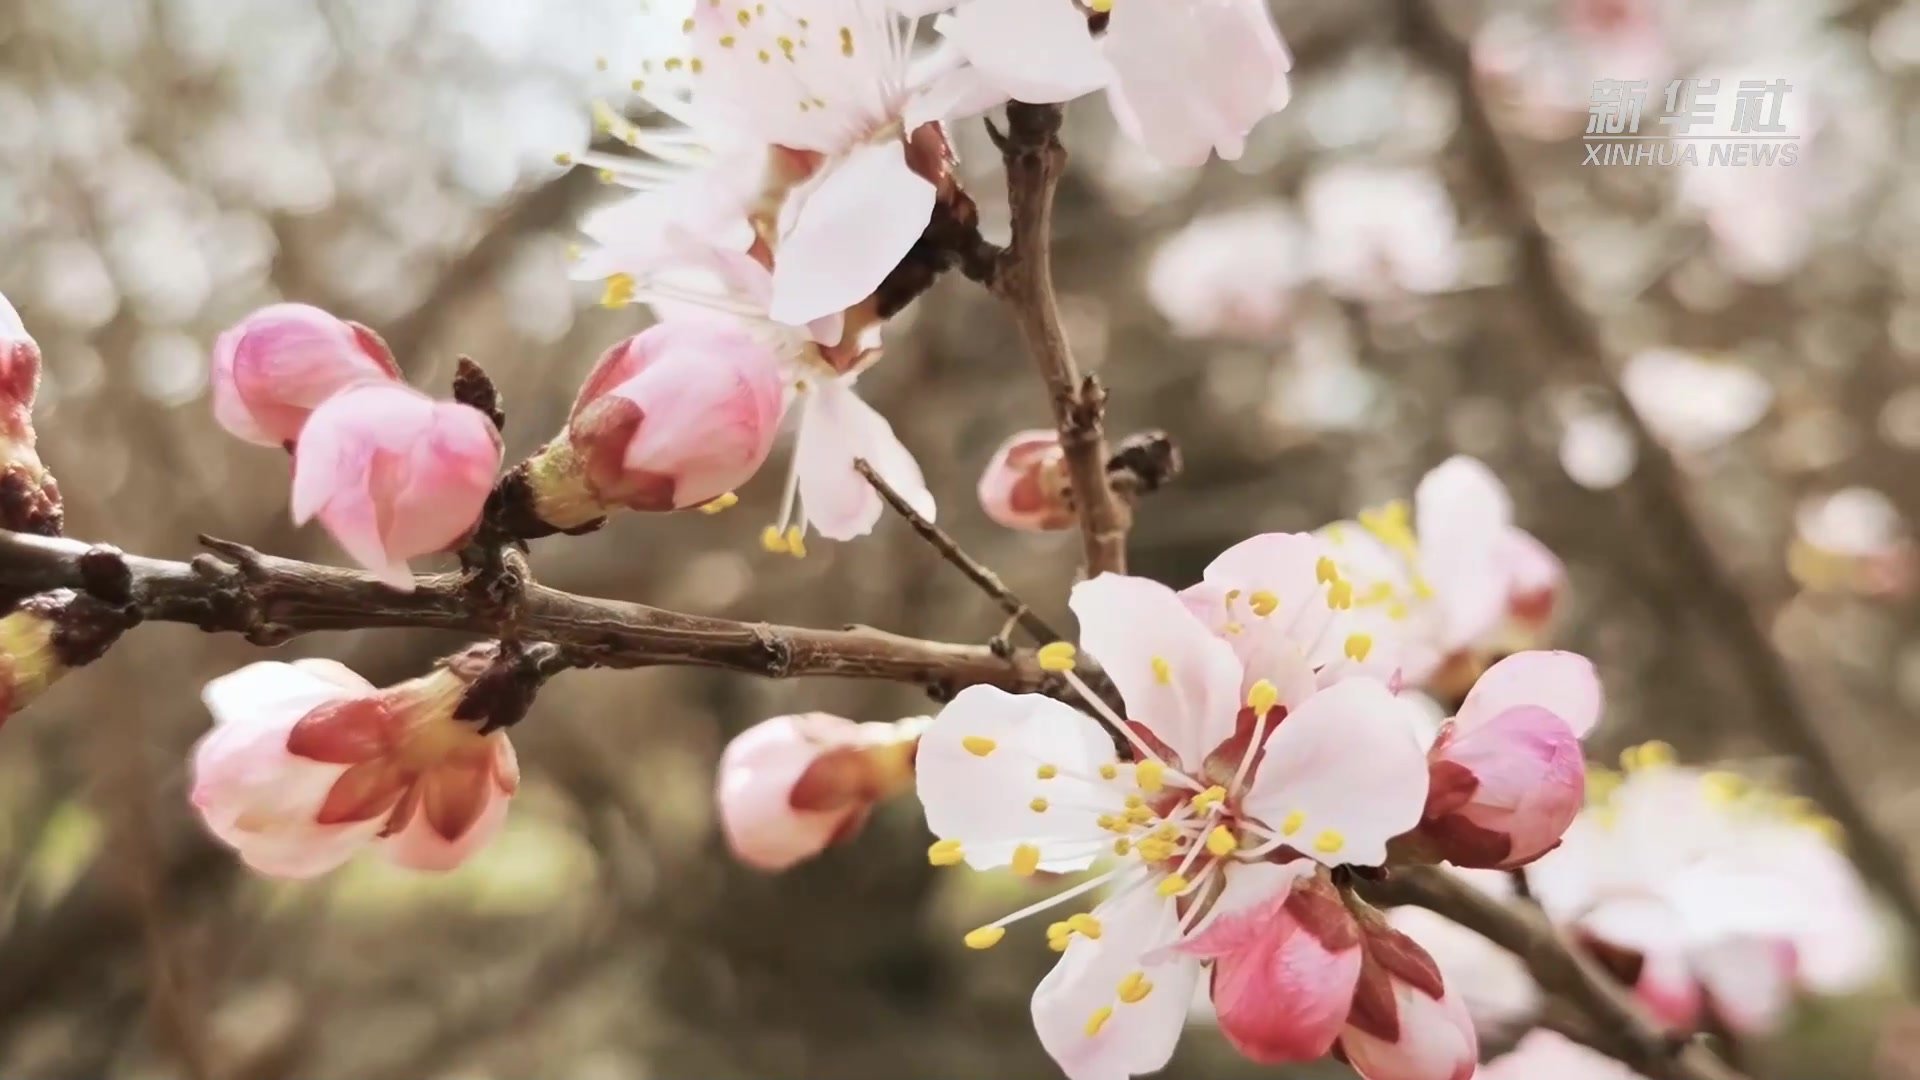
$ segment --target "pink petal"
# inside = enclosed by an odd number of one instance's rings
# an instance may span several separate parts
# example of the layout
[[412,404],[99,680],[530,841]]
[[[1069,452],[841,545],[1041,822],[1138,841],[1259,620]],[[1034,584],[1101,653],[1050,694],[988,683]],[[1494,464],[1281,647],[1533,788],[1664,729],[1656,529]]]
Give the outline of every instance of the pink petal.
[[1470,457],[1454,456],[1427,473],[1418,486],[1415,495],[1415,529],[1419,540],[1420,566],[1438,596],[1444,620],[1444,645],[1455,648],[1467,646],[1495,629],[1507,607],[1510,568],[1501,560],[1512,524],[1512,503],[1505,487],[1484,464]]
[[1229,645],[1209,632],[1171,589],[1149,579],[1107,573],[1073,587],[1069,604],[1079,622],[1081,647],[1103,667],[1125,701],[1130,721],[1144,726],[1185,765],[1197,768],[1212,749],[1233,735],[1241,703],[1242,668]]
[[1203,164],[1212,150],[1229,160],[1240,157],[1247,136],[1259,120],[1285,106],[1288,96],[1287,72],[1292,62],[1263,0],[1196,0],[1183,4],[1151,3],[1115,4],[1103,48],[1117,75],[1109,90],[1109,103],[1122,131],[1168,165],[1192,167]]
[[[1142,885],[1101,903],[1092,913],[1103,928],[1098,940],[1076,935],[1057,964],[1037,986],[1032,997],[1033,1022],[1040,1041],[1069,1080],[1117,1080],[1158,1070],[1169,1061],[1184,1026],[1201,966],[1198,961],[1177,955],[1147,958],[1157,948],[1178,935],[1178,915],[1173,901],[1158,896],[1150,885]],[[1145,998],[1129,1005],[1118,1000],[1115,988],[1135,971],[1153,985]],[[1090,1018],[1102,1008],[1113,1012],[1092,1036],[1087,1033]]]
[[379,840],[379,852],[392,863],[406,868],[430,872],[445,872],[457,868],[492,841],[504,826],[508,811],[509,793],[494,784],[485,788],[485,797],[470,826],[457,839],[449,840],[429,821],[426,813],[417,813],[398,831]]
[[729,742],[719,764],[716,799],[729,848],[742,862],[762,870],[779,871],[816,855],[841,836],[843,829],[869,807],[873,794],[862,789],[858,776],[833,770],[834,790],[822,793],[819,783],[808,785],[809,798],[797,798],[818,764],[842,755],[858,756],[858,751],[873,741],[869,728],[887,728],[886,724],[862,725],[824,712],[776,717],[756,725]]
[[889,141],[861,146],[846,157],[825,167],[812,184],[790,197],[802,201],[778,248],[770,318],[797,327],[847,309],[867,298],[904,257],[930,220],[936,193],[933,185],[910,168],[901,144]]
[[[1436,751],[1437,761],[1464,769],[1478,783],[1468,803],[1435,820],[1424,822],[1423,833],[1440,845],[1442,856],[1458,866],[1507,870],[1530,863],[1555,847],[1585,804],[1585,766],[1576,737],[1558,716],[1536,706],[1515,706],[1479,726],[1461,730]],[[1499,840],[1497,851],[1480,840]]]
[[1536,706],[1557,715],[1578,738],[1591,730],[1602,712],[1603,692],[1592,662],[1580,654],[1564,651],[1528,651],[1507,656],[1483,673],[1461,706],[1456,722],[1463,733],[1485,723],[1518,706]]
[[811,526],[827,539],[846,540],[868,533],[878,521],[884,505],[870,484],[854,468],[854,460],[864,458],[922,514],[931,519],[935,513],[933,498],[911,453],[901,444],[887,420],[857,396],[846,379],[814,383],[804,404],[796,456],[801,504]]
[[1349,1064],[1365,1080],[1470,1080],[1478,1069],[1478,1042],[1463,1001],[1450,991],[1437,1001],[1417,989],[1395,979],[1393,993],[1399,1021],[1399,1039],[1390,1042],[1351,1026],[1341,1036],[1340,1046]]
[[333,394],[356,383],[399,378],[383,342],[369,330],[341,320],[320,309],[302,304],[276,304],[260,309],[222,334],[215,344],[210,382],[216,419],[233,434],[249,441],[276,447],[294,441],[311,412]]

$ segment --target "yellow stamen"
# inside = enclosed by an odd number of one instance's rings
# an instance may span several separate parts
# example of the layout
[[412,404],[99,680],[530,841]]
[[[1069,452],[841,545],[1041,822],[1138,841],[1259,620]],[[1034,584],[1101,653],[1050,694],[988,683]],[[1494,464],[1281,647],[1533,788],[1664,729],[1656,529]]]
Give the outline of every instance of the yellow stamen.
[[1153,988],[1153,984],[1146,978],[1144,972],[1135,971],[1123,978],[1118,987],[1116,993],[1120,1001],[1126,1004],[1135,1004],[1146,998]]
[[1345,845],[1345,838],[1339,831],[1329,829],[1321,832],[1314,841],[1314,848],[1320,853],[1330,855],[1338,853]]
[[600,302],[602,306],[609,308],[617,308],[633,303],[636,291],[636,282],[632,275],[623,272],[613,274],[607,277]]
[[1672,746],[1664,741],[1654,740],[1623,750],[1621,756],[1622,767],[1628,772],[1671,765],[1678,759]]
[[1071,643],[1063,641],[1056,641],[1043,646],[1037,650],[1036,658],[1042,670],[1055,673],[1061,673],[1071,671],[1075,665],[1077,651]]
[[932,866],[948,866],[960,863],[964,857],[961,841],[954,839],[936,841],[928,848],[928,860]]
[[1298,833],[1305,823],[1305,816],[1302,811],[1296,810],[1288,814],[1281,824],[1282,835],[1292,836]]
[[1274,593],[1264,590],[1260,590],[1252,593],[1249,599],[1249,606],[1257,616],[1266,617],[1272,614],[1278,608],[1279,600]]
[[1159,792],[1164,786],[1164,777],[1165,767],[1159,761],[1147,760],[1139,763],[1136,767],[1136,782],[1141,790],[1149,794]]
[[1203,813],[1208,811],[1214,806],[1224,801],[1226,794],[1225,788],[1219,785],[1215,785],[1192,797],[1191,802],[1195,810]]
[[716,514],[737,505],[739,498],[735,492],[727,492],[699,506],[700,511],[707,514]]
[[967,933],[963,939],[964,943],[968,948],[978,950],[988,949],[992,947],[1004,938],[1006,931],[1004,927],[998,926],[983,926]]
[[564,152],[558,152],[553,155],[553,160],[556,165],[565,167],[573,165],[573,158],[571,154]]
[[1356,633],[1348,636],[1344,644],[1344,651],[1346,656],[1356,661],[1364,662],[1369,654],[1373,645],[1373,640],[1371,636],[1363,633]]
[[1186,878],[1179,874],[1170,874],[1159,883],[1156,892],[1162,897],[1172,897],[1182,892],[1188,887],[1189,883]]
[[1093,12],[1105,14],[1111,12],[1113,5],[1113,0],[1087,0],[1086,6]]
[[962,737],[961,744],[966,751],[978,757],[984,757],[992,753],[997,747],[997,742],[989,737],[975,735],[970,735]]
[[1161,685],[1171,685],[1171,664],[1163,657],[1155,656],[1151,660],[1151,668],[1157,683]]
[[1040,780],[1049,780],[1058,776],[1058,770],[1056,766],[1049,764],[1041,764],[1036,770],[1036,778]]
[[1066,922],[1071,930],[1084,936],[1091,940],[1098,940],[1102,932],[1102,926],[1099,920],[1090,914],[1084,913],[1079,913],[1069,917]]
[[1247,693],[1247,704],[1258,715],[1265,715],[1278,701],[1278,689],[1271,681],[1263,678],[1255,682]]
[[1144,806],[1137,806],[1127,809],[1125,816],[1127,821],[1137,824],[1145,824],[1153,820],[1155,816],[1152,810]]
[[1032,876],[1037,870],[1041,855],[1039,849],[1031,844],[1020,844],[1015,848],[1011,860],[1011,869],[1016,875],[1024,877]]
[[1144,806],[1144,800],[1139,794],[1130,794],[1125,797],[1124,804],[1125,808],[1129,810],[1136,809]]
[[1142,859],[1148,862],[1160,862],[1171,858],[1175,852],[1174,845],[1169,841],[1148,837],[1137,842],[1136,848]]
[[1226,825],[1217,825],[1207,836],[1206,845],[1208,852],[1217,857],[1224,857],[1238,848],[1238,839]]
[[1327,604],[1330,609],[1341,610],[1350,609],[1353,605],[1353,590],[1351,582],[1343,579],[1334,582],[1328,586]]
[[1099,774],[1103,780],[1114,780],[1117,776],[1117,766],[1112,763],[1105,763],[1099,766]]
[[1316,579],[1319,584],[1330,584],[1341,579],[1337,567],[1332,557],[1322,556],[1316,561]]
[[1048,800],[1043,797],[1036,797],[1030,801],[1029,806],[1030,810],[1036,813],[1042,813],[1046,812],[1049,806]]
[[798,525],[788,527],[785,536],[786,551],[795,558],[804,558],[807,552],[804,543],[803,533]]
[[1113,850],[1116,856],[1126,856],[1132,849],[1132,842],[1129,838],[1121,837],[1114,842],[1113,846]]
[[778,554],[787,552],[786,540],[778,527],[770,525],[764,528],[761,535],[761,543],[764,550],[770,553]]
[[1726,805],[1738,801],[1751,791],[1751,785],[1745,778],[1735,773],[1723,771],[1707,772],[1702,778],[1703,787],[1710,801],[1720,805]]
[[1048,945],[1050,950],[1058,953],[1065,952],[1071,941],[1071,936],[1066,936],[1062,937],[1049,938]]
[[1086,1023],[1084,1030],[1085,1035],[1090,1038],[1098,1035],[1112,1015],[1113,1011],[1112,1006],[1102,1006],[1093,1012]]

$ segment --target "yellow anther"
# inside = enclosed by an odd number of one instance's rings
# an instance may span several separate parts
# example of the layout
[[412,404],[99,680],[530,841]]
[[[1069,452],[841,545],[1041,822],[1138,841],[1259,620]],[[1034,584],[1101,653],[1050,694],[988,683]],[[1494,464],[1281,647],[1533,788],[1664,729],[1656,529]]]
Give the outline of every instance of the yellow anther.
[[1150,794],[1158,792],[1164,787],[1165,766],[1156,760],[1145,760],[1137,764],[1135,776],[1136,782],[1142,791]]
[[1604,802],[1623,783],[1623,777],[1619,772],[1599,766],[1590,766],[1587,771],[1586,784],[1587,797],[1590,802]]
[[1184,891],[1189,885],[1187,879],[1178,873],[1170,874],[1159,883],[1156,892],[1162,897],[1172,897]]
[[1329,829],[1321,832],[1314,840],[1314,849],[1323,854],[1331,855],[1336,854],[1345,847],[1345,838],[1339,831]]
[[1344,651],[1346,656],[1356,661],[1364,662],[1371,651],[1373,644],[1372,636],[1362,633],[1356,633],[1348,636],[1344,644]]
[[804,543],[803,533],[798,525],[788,526],[784,537],[787,553],[796,558],[804,558],[807,553]]
[[1751,792],[1751,785],[1746,778],[1735,773],[1723,771],[1707,772],[1702,778],[1703,787],[1709,800],[1717,804],[1724,805],[1736,802]]
[[1049,923],[1046,932],[1049,938],[1070,936],[1072,932],[1070,924],[1065,920]]
[[1389,604],[1386,610],[1389,618],[1396,621],[1405,621],[1410,615],[1410,610],[1404,602],[1396,600]]
[[737,21],[742,27],[746,27],[751,23],[752,15],[749,10],[742,8],[737,13]]
[[1107,780],[1114,780],[1117,776],[1117,766],[1112,763],[1105,763],[1100,765],[1098,771],[1101,778]]
[[932,866],[948,866],[960,863],[964,857],[961,841],[953,839],[936,841],[928,849],[928,860]]
[[1043,813],[1047,811],[1049,807],[1048,800],[1043,797],[1036,797],[1030,801],[1029,806],[1030,810],[1036,813]]
[[724,511],[738,504],[739,498],[735,492],[726,492],[705,503],[701,504],[699,508],[702,512],[711,515]]
[[1801,823],[1806,827],[1817,833],[1831,845],[1837,847],[1844,845],[1846,841],[1845,828],[1833,818],[1822,816]]
[[1238,635],[1244,632],[1244,625],[1236,621],[1230,621],[1223,626],[1223,632],[1231,636]]
[[1676,761],[1677,757],[1673,747],[1664,741],[1654,740],[1623,750],[1621,754],[1622,767],[1628,772],[1671,765]]
[[1033,875],[1037,870],[1041,855],[1037,846],[1030,844],[1020,844],[1015,848],[1010,861],[1010,867],[1016,875],[1024,877]]
[[605,72],[609,67],[609,60],[604,56],[597,56],[594,60],[595,70]]
[[1215,785],[1194,796],[1191,801],[1194,809],[1200,812],[1206,812],[1216,805],[1224,801],[1226,794],[1225,788],[1219,785]]
[[[595,174],[598,181],[604,184],[611,184],[615,182],[617,178],[617,174],[610,168],[602,168],[597,170]],[[620,306],[617,304],[610,304],[606,306],[615,307]]]
[[696,26],[696,21],[690,17],[683,21],[682,28],[682,32],[689,34],[693,32]]
[[1334,582],[1328,587],[1327,604],[1330,609],[1343,610],[1353,608],[1353,590],[1351,582],[1343,579]]
[[997,742],[989,737],[975,735],[970,735],[962,737],[961,744],[965,750],[977,757],[985,757],[994,751],[997,747]]
[[839,38],[843,55],[850,57],[854,55],[855,49],[854,36],[851,28],[843,26],[839,30]]
[[966,946],[971,949],[980,950],[988,949],[992,947],[1005,937],[1005,927],[988,925],[978,928],[966,934],[963,939]]
[[1247,704],[1257,715],[1264,715],[1274,707],[1278,700],[1279,694],[1277,687],[1269,680],[1263,678],[1255,682],[1247,693]]
[[1036,770],[1036,778],[1040,780],[1049,780],[1058,776],[1058,770],[1056,766],[1049,764],[1041,764]]
[[688,66],[690,71],[696,75],[700,74],[704,69],[704,62],[700,57],[695,57],[690,60]]
[[1175,851],[1174,845],[1170,842],[1154,838],[1146,838],[1137,842],[1136,848],[1142,859],[1148,862],[1157,862],[1164,861],[1172,857]]
[[1333,559],[1327,556],[1321,556],[1316,563],[1316,579],[1318,583],[1329,584],[1340,580],[1338,568]]
[[558,152],[553,155],[553,160],[556,165],[564,167],[571,166],[574,162],[572,155],[565,152]]
[[1163,685],[1170,685],[1172,680],[1171,665],[1164,657],[1154,656],[1151,660],[1151,667],[1156,683]]
[[606,308],[618,308],[633,302],[636,291],[636,283],[634,278],[629,274],[623,272],[610,275],[606,280],[600,303]]
[[1063,936],[1065,937],[1049,938],[1048,942],[1048,946],[1050,950],[1058,953],[1066,951],[1071,941],[1071,936]]
[[1113,1011],[1112,1006],[1101,1006],[1091,1014],[1084,1027],[1084,1034],[1090,1038],[1098,1035],[1112,1015]]
[[1207,850],[1216,857],[1223,857],[1238,849],[1238,839],[1226,825],[1217,825],[1208,835],[1206,841]]
[[724,48],[733,48],[737,43],[736,37],[732,35],[724,35],[718,39],[718,44]]
[[[680,57],[672,57],[667,59],[664,63],[665,70],[672,72],[680,70],[686,65],[686,61]],[[698,62],[696,59],[695,64],[695,70],[698,70]]]
[[1155,816],[1150,808],[1143,806],[1136,806],[1128,809],[1125,814],[1126,820],[1135,824],[1145,824],[1153,820]]
[[1264,617],[1271,615],[1277,608],[1279,604],[1279,598],[1272,592],[1265,590],[1260,590],[1252,593],[1249,599],[1249,606],[1257,616]]
[[1360,606],[1366,606],[1384,603],[1393,598],[1393,587],[1389,582],[1380,581],[1373,584],[1362,594],[1356,598],[1356,604]]
[[781,530],[776,526],[768,525],[761,532],[761,545],[766,552],[778,554],[787,552],[787,547],[785,538]]
[[1091,914],[1079,913],[1069,917],[1066,922],[1072,931],[1093,940],[1098,940],[1102,932],[1102,925],[1098,919]]
[[1144,806],[1144,799],[1139,794],[1130,794],[1125,797],[1124,806],[1129,810],[1135,809]]
[[1179,833],[1173,825],[1163,823],[1159,828],[1153,831],[1152,836],[1157,839],[1164,841],[1171,842],[1175,840]]
[[1144,972],[1135,971],[1123,978],[1117,988],[1116,995],[1123,1004],[1135,1004],[1146,998],[1153,988],[1153,984],[1146,978]]
[[1428,580],[1423,575],[1415,575],[1413,582],[1413,587],[1416,598],[1423,601],[1433,599],[1436,594],[1434,589]]
[[1289,813],[1283,821],[1281,825],[1282,834],[1286,836],[1292,836],[1298,833],[1305,823],[1304,811],[1296,810]]
[[1132,842],[1129,838],[1121,837],[1114,842],[1113,846],[1113,850],[1116,856],[1125,856],[1131,852],[1132,848]]
[[795,43],[792,38],[784,36],[777,38],[777,43],[783,54],[789,60],[794,59]]
[[1086,6],[1092,11],[1096,13],[1110,13],[1113,6],[1113,0],[1087,0]]
[[1036,658],[1042,670],[1055,673],[1061,673],[1071,671],[1075,665],[1077,651],[1071,643],[1063,641],[1056,641],[1040,647],[1036,653]]

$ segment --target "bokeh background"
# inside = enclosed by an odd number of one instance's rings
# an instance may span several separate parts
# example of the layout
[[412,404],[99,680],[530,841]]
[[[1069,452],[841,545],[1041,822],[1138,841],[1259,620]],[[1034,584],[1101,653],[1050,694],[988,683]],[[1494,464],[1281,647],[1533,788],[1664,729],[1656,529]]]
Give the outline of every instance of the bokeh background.
[[[1438,3],[1445,29],[1471,44],[1472,77],[1397,2],[1284,0],[1275,11],[1296,56],[1293,104],[1260,128],[1242,162],[1171,173],[1116,138],[1097,100],[1071,110],[1057,253],[1060,288],[1080,358],[1112,387],[1112,429],[1167,428],[1185,450],[1186,475],[1144,507],[1132,542],[1137,571],[1184,584],[1225,545],[1260,530],[1306,528],[1401,494],[1450,452],[1483,456],[1514,489],[1522,521],[1568,560],[1573,583],[1556,638],[1599,659],[1611,698],[1596,755],[1651,737],[1789,784],[1798,764],[1754,729],[1752,680],[1635,496],[1646,446],[1604,370],[1571,358],[1524,257],[1525,225],[1462,130],[1462,89],[1484,101],[1615,374],[1682,469],[1691,512],[1775,639],[1853,786],[1903,848],[1920,840],[1920,629],[1909,533],[1920,503],[1920,6],[1871,0]],[[186,751],[207,724],[197,687],[261,652],[181,626],[145,626],[0,732],[0,1076],[404,1080],[1050,1076],[1024,1002],[1050,957],[1034,929],[983,957],[957,940],[1022,885],[926,867],[916,806],[887,806],[857,843],[771,880],[728,862],[710,808],[712,767],[727,736],[770,714],[817,709],[886,720],[931,710],[906,688],[664,670],[566,674],[513,734],[528,778],[506,837],[469,867],[437,879],[361,863],[313,884],[274,884],[249,876],[201,834],[183,799]],[[444,389],[457,354],[472,354],[507,392],[510,454],[544,441],[598,351],[643,323],[566,276],[572,221],[611,192],[551,159],[588,143],[592,100],[626,108],[633,0],[0,0],[0,281],[46,352],[40,448],[67,493],[70,535],[185,558],[202,531],[286,554],[339,562],[325,537],[288,524],[284,458],[231,440],[212,424],[204,390],[211,338],[251,308],[283,298],[313,302],[383,331],[415,385]],[[755,541],[778,493],[776,464],[724,516],[623,516],[598,535],[540,543],[534,566],[554,586],[711,614],[982,641],[1000,627],[996,611],[894,520],[854,546],[816,542],[804,562],[763,554]],[[1079,550],[1073,535],[1012,535],[985,521],[971,490],[997,441],[1048,418],[1040,386],[1003,315],[974,285],[945,280],[891,329],[888,358],[862,382],[924,464],[949,530],[1059,623]],[[1588,88],[1625,64],[1668,77],[1788,78],[1802,161],[1792,169],[1582,168]],[[1897,1040],[1914,1029],[1892,980],[1858,999],[1812,1006],[1754,1069],[1781,1080],[1916,1076]],[[405,678],[462,642],[440,634],[392,631],[308,636],[278,653],[339,658],[378,682]],[[1004,202],[979,123],[956,136],[991,236],[1004,229]],[[1204,1028],[1189,1036],[1168,1076],[1255,1076]],[[1200,301],[1231,284],[1245,297],[1224,314]]]

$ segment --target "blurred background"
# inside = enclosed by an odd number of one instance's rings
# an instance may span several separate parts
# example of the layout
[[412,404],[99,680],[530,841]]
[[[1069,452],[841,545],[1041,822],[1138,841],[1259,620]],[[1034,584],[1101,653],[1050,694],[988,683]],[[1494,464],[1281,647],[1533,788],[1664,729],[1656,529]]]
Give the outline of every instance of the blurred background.
[[[1904,848],[1920,839],[1920,631],[1910,531],[1920,511],[1920,5],[1864,0],[1438,2],[1439,38],[1397,2],[1281,0],[1275,14],[1296,55],[1293,103],[1259,129],[1243,161],[1168,172],[1116,137],[1097,99],[1070,110],[1057,246],[1059,285],[1079,357],[1112,387],[1111,430],[1165,427],[1185,449],[1186,475],[1144,508],[1133,537],[1134,570],[1183,585],[1222,547],[1260,530],[1308,528],[1410,490],[1423,471],[1455,451],[1484,457],[1514,489],[1521,521],[1568,561],[1573,579],[1555,641],[1598,658],[1611,696],[1596,755],[1651,737],[1790,785],[1797,765],[1754,728],[1752,679],[1636,495],[1648,429],[1675,455],[1696,519],[1785,654],[1824,736],[1872,813]],[[1036,929],[985,957],[962,949],[956,932],[1006,908],[1021,883],[927,868],[917,806],[887,806],[858,842],[774,880],[728,862],[710,808],[712,767],[727,736],[766,716],[816,709],[877,721],[932,710],[907,688],[673,671],[568,673],[513,734],[527,778],[504,839],[454,875],[417,877],[365,860],[316,883],[257,880],[202,835],[183,798],[186,751],[207,724],[198,685],[262,653],[182,626],[146,626],[7,725],[0,742],[0,1076],[30,1078],[459,1080],[1052,1075],[1026,1018],[1026,995],[1051,959]],[[627,108],[632,0],[0,0],[0,282],[46,353],[40,449],[67,494],[69,535],[182,559],[202,531],[312,560],[343,561],[322,534],[288,524],[285,460],[222,435],[205,399],[208,346],[220,328],[282,297],[316,303],[382,331],[414,384],[443,392],[459,353],[474,355],[507,393],[509,454],[524,454],[551,434],[591,360],[645,316],[594,307],[598,288],[566,280],[572,221],[612,193],[551,159],[587,145],[594,99]],[[855,546],[817,542],[802,562],[758,549],[779,485],[776,464],[724,515],[622,516],[597,535],[541,542],[534,566],[551,586],[724,616],[983,641],[1001,625],[995,609],[895,520]],[[1039,382],[1002,312],[973,285],[946,280],[890,328],[888,357],[862,383],[924,464],[948,530],[1058,624],[1080,549],[1073,534],[1014,535],[987,522],[971,494],[980,466],[1005,434],[1048,422]],[[1789,79],[1784,120],[1801,147],[1795,167],[1582,166],[1591,83],[1623,71],[1652,80],[1647,125],[1670,78]],[[1753,1068],[1779,1080],[1915,1076],[1899,1039],[1920,1039],[1892,983],[1852,1000],[1811,1005]],[[1462,89],[1484,105],[1619,381],[1582,359],[1526,258],[1527,219],[1476,146]],[[406,631],[308,636],[278,652],[343,660],[378,683],[411,676],[462,641]],[[976,121],[956,135],[991,237],[1005,229],[995,159]],[[1268,1076],[1202,1029],[1185,1040],[1169,1076]]]

